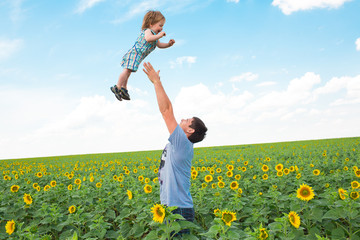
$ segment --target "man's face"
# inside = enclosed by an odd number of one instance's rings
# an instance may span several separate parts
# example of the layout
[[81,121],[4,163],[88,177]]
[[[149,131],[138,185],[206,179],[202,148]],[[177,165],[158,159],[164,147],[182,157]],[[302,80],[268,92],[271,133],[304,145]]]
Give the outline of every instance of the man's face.
[[193,118],[189,118],[187,119],[182,119],[179,125],[180,125],[180,126],[187,135],[191,135],[194,131],[194,129],[189,126],[192,124]]

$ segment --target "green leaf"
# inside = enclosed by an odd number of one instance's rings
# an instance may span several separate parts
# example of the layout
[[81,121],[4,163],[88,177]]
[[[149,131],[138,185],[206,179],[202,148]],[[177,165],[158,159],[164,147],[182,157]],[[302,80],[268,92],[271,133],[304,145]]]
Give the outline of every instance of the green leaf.
[[333,229],[331,232],[331,235],[332,239],[345,239],[345,233],[343,229],[341,228],[335,228],[337,229]]
[[330,210],[324,214],[325,215],[321,218],[324,219],[328,219],[337,220],[339,217],[337,211],[333,209]]

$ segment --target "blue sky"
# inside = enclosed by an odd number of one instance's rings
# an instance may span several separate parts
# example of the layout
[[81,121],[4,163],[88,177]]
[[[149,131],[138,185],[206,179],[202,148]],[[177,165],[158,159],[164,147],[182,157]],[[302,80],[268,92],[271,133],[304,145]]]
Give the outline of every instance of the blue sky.
[[122,57],[134,43],[140,31],[143,15],[150,9],[161,11],[166,18],[164,43],[173,38],[176,42],[173,47],[166,49],[157,49],[146,58],[160,73],[163,84],[173,104],[177,120],[194,116],[201,117],[209,128],[208,137],[196,147],[360,136],[360,14],[360,1],[356,0],[276,0],[270,1],[250,0],[214,1],[196,0],[174,1],[170,0],[156,1],[83,0],[73,1],[20,0],[1,0],[0,5],[0,78],[0,159],[91,153],[132,151],[161,149],[167,144],[168,133],[158,110],[153,87],[141,69],[130,77],[128,86],[132,101],[118,102],[108,88],[115,84],[122,69],[120,65]]

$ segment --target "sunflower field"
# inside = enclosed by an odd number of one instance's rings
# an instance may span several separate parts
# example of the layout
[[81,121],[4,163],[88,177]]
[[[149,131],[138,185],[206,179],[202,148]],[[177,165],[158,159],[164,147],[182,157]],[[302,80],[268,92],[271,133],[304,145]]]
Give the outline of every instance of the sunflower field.
[[249,145],[195,148],[191,174],[191,193],[194,201],[195,219],[193,223],[181,220],[181,216],[172,212],[174,208],[161,205],[157,177],[161,151],[151,151],[84,155],[8,160],[2,160],[0,166],[2,177],[0,181],[0,239],[174,239],[180,238],[176,233],[185,229],[190,230],[190,234],[181,235],[183,239],[360,239],[360,138],[347,138]]

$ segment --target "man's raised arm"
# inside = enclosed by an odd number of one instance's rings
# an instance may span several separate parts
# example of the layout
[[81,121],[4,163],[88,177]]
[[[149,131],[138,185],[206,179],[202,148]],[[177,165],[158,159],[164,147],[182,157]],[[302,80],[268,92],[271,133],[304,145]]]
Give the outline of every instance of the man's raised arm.
[[159,109],[167,126],[169,133],[172,134],[178,124],[177,123],[175,119],[171,102],[168,97],[161,83],[159,74],[160,70],[156,72],[152,66],[149,62],[147,64],[146,62],[142,65],[144,65],[144,69],[143,70],[148,77],[151,82],[153,83],[157,98]]

